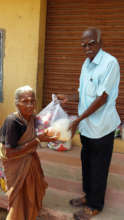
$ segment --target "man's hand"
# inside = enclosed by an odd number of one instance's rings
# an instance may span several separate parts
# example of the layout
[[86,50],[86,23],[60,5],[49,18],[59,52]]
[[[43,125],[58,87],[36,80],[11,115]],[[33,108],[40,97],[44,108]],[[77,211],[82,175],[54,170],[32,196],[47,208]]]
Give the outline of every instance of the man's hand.
[[57,94],[59,95],[56,95],[58,99],[59,101],[60,99],[61,104],[64,104],[68,102],[69,100],[67,95],[61,94]]
[[76,131],[77,127],[79,123],[78,119],[74,120],[70,125],[69,129],[70,129],[72,133],[72,137],[73,137]]

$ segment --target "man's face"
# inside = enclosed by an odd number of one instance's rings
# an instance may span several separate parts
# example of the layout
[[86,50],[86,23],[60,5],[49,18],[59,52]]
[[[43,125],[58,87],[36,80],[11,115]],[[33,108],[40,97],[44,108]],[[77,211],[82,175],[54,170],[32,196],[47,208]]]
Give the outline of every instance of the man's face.
[[95,32],[91,30],[87,30],[89,31],[85,31],[82,36],[81,41],[81,45],[83,48],[83,50],[87,57],[89,57],[91,61],[93,60],[101,46],[101,43],[99,42],[97,42],[97,36],[96,32]]

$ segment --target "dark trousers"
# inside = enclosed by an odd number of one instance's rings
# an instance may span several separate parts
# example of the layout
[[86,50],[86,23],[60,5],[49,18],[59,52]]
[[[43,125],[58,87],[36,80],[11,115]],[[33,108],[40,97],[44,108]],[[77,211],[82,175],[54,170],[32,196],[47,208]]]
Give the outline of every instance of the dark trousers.
[[86,193],[87,205],[93,208],[95,208],[99,210],[102,210],[104,205],[104,200],[107,182],[108,173],[109,169],[109,165],[110,165],[113,148],[114,138],[114,132],[111,133],[101,138],[97,139],[91,139],[84,136],[80,135],[82,146],[81,154],[82,168],[82,177],[83,191]]

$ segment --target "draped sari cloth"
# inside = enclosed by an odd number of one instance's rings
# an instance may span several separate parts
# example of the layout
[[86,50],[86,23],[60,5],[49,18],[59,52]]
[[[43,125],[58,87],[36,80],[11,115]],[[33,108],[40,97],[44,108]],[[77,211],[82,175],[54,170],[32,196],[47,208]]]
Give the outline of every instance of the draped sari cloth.
[[42,207],[42,201],[45,194],[45,189],[47,188],[47,184],[44,179],[44,175],[43,172],[38,155],[36,151],[37,146],[26,146],[26,143],[34,138],[35,134],[34,125],[34,118],[32,117],[27,126],[27,128],[25,132],[20,139],[18,143],[19,147],[15,149],[10,150],[7,154],[8,149],[3,146],[5,152],[4,156],[2,160],[5,174],[7,183],[7,194],[9,202],[9,212],[7,216],[6,220],[35,220],[39,212],[39,211]]

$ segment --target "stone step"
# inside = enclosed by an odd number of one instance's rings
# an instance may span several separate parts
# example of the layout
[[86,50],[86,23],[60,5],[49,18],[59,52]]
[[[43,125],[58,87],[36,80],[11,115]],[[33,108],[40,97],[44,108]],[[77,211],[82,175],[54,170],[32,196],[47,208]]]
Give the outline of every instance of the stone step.
[[[42,160],[41,164],[44,171],[45,176],[46,176],[57,179],[63,179],[63,178],[67,180],[74,181],[82,181],[82,178],[81,167],[75,167],[62,164],[50,162]],[[120,186],[120,181],[118,181],[119,175],[123,177],[124,176],[123,174],[122,167],[124,167],[120,164],[115,164],[115,165],[110,167],[109,177],[110,175],[111,177],[112,178],[107,178],[111,180],[110,182],[111,185],[111,181],[119,188]],[[117,173],[117,177],[116,179],[116,175]]]
[[110,168],[110,172],[112,173],[119,174],[124,176],[124,153],[120,154],[122,153],[113,153],[111,164]]
[[66,191],[58,190],[54,188],[49,187],[47,191],[46,195],[43,202],[43,207],[48,208],[48,209],[53,211],[53,215],[57,215],[58,219],[56,220],[61,219],[63,219],[64,218],[65,220],[72,219],[72,214],[75,209],[76,212],[76,208],[71,207],[69,204],[69,200],[74,197],[76,196],[80,196],[78,195],[80,194],[70,193]]
[[44,148],[38,149],[38,152],[37,150],[39,156],[41,160],[46,161],[62,164],[65,164],[66,165],[79,167],[81,166],[80,157],[80,148],[78,147],[73,147],[71,150],[63,152],[59,152],[54,150],[52,150],[48,148]]
[[48,185],[49,187],[54,189],[71,193],[82,194],[82,185],[80,180],[80,182],[78,181],[73,181],[65,179],[52,177],[46,176],[46,180],[48,183]]
[[[111,174],[110,176],[109,174],[108,181],[106,195],[105,201],[108,203],[109,202],[112,206],[113,207],[117,207],[122,205],[123,207],[124,201],[124,177],[119,175]],[[63,179],[59,179],[50,177],[46,177],[47,183],[48,181],[49,188],[51,188],[57,190],[61,192],[65,192],[67,194],[76,194],[74,195],[80,196],[82,193],[82,186],[81,182],[72,181]]]
[[[82,192],[82,182],[80,181],[76,181],[60,178],[58,178],[46,176],[46,179],[50,188],[51,186],[54,189],[65,191],[71,193],[81,194]],[[109,174],[108,179],[107,189],[109,192],[110,194],[110,189],[114,191],[114,192],[118,191],[116,192],[124,192],[124,176],[123,176],[116,174]]]
[[[82,177],[81,170],[81,164],[79,156],[79,147],[75,147],[72,151],[66,152],[58,152],[45,148],[47,149],[42,149],[38,151],[41,162],[45,175],[45,176],[58,178],[62,179],[61,178],[67,179],[73,181],[81,181]],[[124,154],[122,154],[114,153],[112,157],[111,165],[110,167],[109,174],[118,174],[122,176],[124,176]]]
[[0,206],[1,208],[5,208],[5,210],[8,206],[8,200],[6,195],[2,193],[0,193]]
[[74,181],[81,181],[82,177],[81,167],[71,166],[65,165],[67,164],[62,164],[58,162],[57,163],[55,162],[51,162],[44,160],[42,160],[41,163],[41,165],[44,171],[45,175],[46,176],[58,178],[62,178]]
[[[41,210],[40,215],[36,220],[73,220],[73,213],[78,209],[72,208],[69,204],[69,200],[78,196],[81,196],[82,189],[81,184],[81,172],[80,151],[80,147],[73,147],[72,150],[65,152],[59,152],[51,150],[47,148],[43,148],[38,150],[38,152],[44,172],[49,185],[46,195],[44,199],[43,206],[46,210]],[[105,219],[114,220],[122,220],[124,215],[124,208],[123,210],[124,199],[124,155],[115,153],[117,154],[113,154],[108,181],[106,196],[105,201],[105,207],[102,213],[95,217],[91,219],[95,220],[107,220]],[[0,206],[4,208],[6,207],[6,199],[2,196],[0,199]]]
[[63,212],[47,208],[47,209],[42,210],[38,217],[37,216],[36,220],[74,220],[74,217],[73,219],[72,214],[70,214]]
[[[109,175],[107,188],[106,197],[106,202],[113,207],[115,207],[115,208],[124,204],[124,177],[119,175],[112,174],[110,175]],[[77,181],[73,181],[65,179],[60,178],[62,179],[51,177],[46,177],[47,183],[48,181],[49,188],[50,189],[64,195],[68,195],[67,198],[68,202],[69,200],[69,199],[73,197],[80,196],[82,193],[82,186],[81,182]],[[0,207],[6,208],[7,206],[7,198],[3,195],[1,195],[0,198]],[[49,189],[48,192],[47,194],[49,193]]]
[[[39,154],[44,172],[49,185],[49,188],[45,197],[44,202],[44,207],[48,209],[51,214],[52,212],[50,220],[52,217],[56,220],[66,220],[73,219],[73,214],[77,209],[71,208],[68,202],[73,197],[81,196],[81,174],[80,151],[80,147],[73,147],[72,151],[64,152],[59,152],[53,151],[49,149],[43,149],[39,150]],[[102,213],[91,219],[106,220],[106,219],[113,220],[122,220],[124,213],[123,209],[124,199],[124,155],[115,153],[117,154],[113,154],[110,170],[105,200],[105,207]],[[47,216],[46,218],[42,219],[47,220]]]
[[[39,220],[41,219],[45,220],[49,219],[50,220],[69,220],[73,219],[73,213],[79,210],[79,208],[74,208],[69,204],[69,200],[75,197],[75,198],[80,195],[79,194],[71,193],[60,190],[55,189],[51,188],[48,188],[46,195],[44,199],[43,206],[45,207],[46,211],[46,215],[43,215],[41,210]],[[105,206],[103,212],[99,215],[91,219],[96,220],[107,220],[105,219],[114,220],[123,220],[124,212],[123,205],[124,203],[124,192],[120,192],[120,194],[119,195],[117,191],[116,197],[111,199],[115,199],[113,200],[116,202],[112,204],[110,200],[110,199],[106,199],[105,202]],[[123,199],[118,199],[118,197],[120,198],[120,195]],[[51,215],[51,219],[50,217]]]
[[[36,219],[39,220],[73,220],[73,213],[77,211],[79,209],[73,207],[69,205],[69,200],[76,197],[80,196],[80,193],[68,192],[61,189],[61,190],[56,189],[51,187],[49,187],[47,191],[46,195],[43,202],[43,210],[41,210],[38,218]],[[109,219],[114,220],[120,220],[124,219],[122,217],[124,214],[123,206],[124,202],[124,191],[116,191],[111,188],[107,190],[105,202],[105,207],[102,213],[101,213],[98,218],[97,216],[92,219],[96,220],[94,219],[103,220]]]

